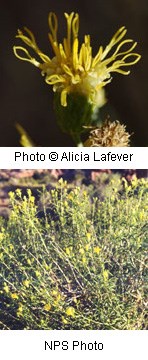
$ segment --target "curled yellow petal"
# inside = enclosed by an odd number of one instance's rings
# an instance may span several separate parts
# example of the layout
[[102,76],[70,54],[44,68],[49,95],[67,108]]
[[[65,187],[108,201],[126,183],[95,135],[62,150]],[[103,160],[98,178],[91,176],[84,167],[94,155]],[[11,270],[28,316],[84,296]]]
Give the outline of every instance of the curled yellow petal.
[[[28,50],[23,47],[19,46],[14,46],[13,49],[14,53],[16,57],[22,60],[27,61],[31,63],[37,67],[41,66],[40,65],[40,63],[34,58],[32,58],[28,51]],[[24,57],[20,55],[19,55],[18,51],[20,51],[24,52],[27,56],[28,57]]]
[[57,35],[58,25],[57,16],[54,14],[56,13],[50,12],[48,18],[48,22],[51,33],[52,33],[53,41],[56,41],[57,43]]

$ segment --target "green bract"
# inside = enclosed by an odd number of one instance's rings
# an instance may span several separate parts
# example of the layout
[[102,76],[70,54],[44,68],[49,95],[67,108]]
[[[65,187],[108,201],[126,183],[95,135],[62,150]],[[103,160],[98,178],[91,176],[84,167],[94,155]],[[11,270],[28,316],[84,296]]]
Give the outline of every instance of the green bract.
[[80,95],[77,93],[72,93],[67,96],[67,106],[65,107],[62,106],[60,100],[60,93],[55,93],[54,98],[54,108],[56,115],[58,124],[62,131],[72,136],[75,141],[76,139],[76,144],[77,142],[77,138],[79,141],[80,134],[87,130],[83,127],[86,126],[90,126],[92,123],[93,109],[93,105],[89,103],[87,98],[85,97],[87,96]]

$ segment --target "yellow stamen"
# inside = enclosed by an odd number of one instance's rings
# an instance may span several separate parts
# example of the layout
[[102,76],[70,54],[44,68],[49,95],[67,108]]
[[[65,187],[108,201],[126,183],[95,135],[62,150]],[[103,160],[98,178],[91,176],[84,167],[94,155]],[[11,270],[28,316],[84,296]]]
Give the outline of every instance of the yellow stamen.
[[57,42],[57,37],[58,23],[57,18],[55,14],[56,13],[50,12],[49,15],[48,19],[49,27],[51,31],[53,39],[53,41]]
[[[37,67],[41,66],[40,65],[40,64],[36,59],[32,58],[28,51],[26,51],[28,50],[20,46],[15,46],[13,47],[14,53],[16,56],[17,57],[22,60],[27,61],[31,63]],[[27,57],[20,56],[18,53],[18,50],[20,50],[24,52],[27,56]]]

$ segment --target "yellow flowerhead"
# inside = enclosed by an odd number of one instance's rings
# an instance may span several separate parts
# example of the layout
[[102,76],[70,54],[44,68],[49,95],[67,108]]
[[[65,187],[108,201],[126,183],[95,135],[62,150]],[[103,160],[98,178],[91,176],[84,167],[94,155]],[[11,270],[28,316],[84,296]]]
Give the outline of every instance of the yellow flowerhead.
[[11,293],[11,298],[14,299],[18,299],[18,294],[16,293]]
[[9,293],[9,289],[10,290],[7,284],[5,283],[4,282],[4,287],[3,288],[6,293]]
[[0,232],[0,241],[3,240],[4,236],[4,233]]
[[75,309],[71,306],[69,306],[66,310],[66,315],[73,317],[75,316]]
[[91,233],[87,232],[87,234],[86,235],[88,240],[92,239],[91,238]]
[[18,317],[21,316],[22,316],[23,309],[23,305],[20,303],[19,302],[19,306],[17,310],[17,313],[16,313]]
[[108,276],[109,276],[108,270],[104,270],[103,273],[103,277],[105,282],[109,281],[108,280]]
[[93,250],[94,250],[94,253],[99,254],[101,250],[101,248],[97,246],[95,246]]
[[44,305],[44,310],[46,311],[50,311],[51,307],[51,304],[49,303]]
[[[90,35],[84,35],[84,42],[80,45],[78,40],[79,24],[79,15],[73,12],[70,14],[64,13],[67,23],[67,34],[62,43],[58,43],[57,37],[58,21],[55,13],[50,12],[49,15],[48,20],[50,31],[49,36],[49,40],[55,56],[51,57],[51,58],[43,53],[39,48],[33,34],[28,28],[24,28],[26,35],[19,29],[16,37],[21,39],[26,45],[33,49],[41,60],[41,62],[32,57],[26,48],[19,46],[13,46],[14,54],[20,59],[30,62],[41,70],[42,75],[45,75],[45,82],[53,86],[53,91],[60,93],[62,106],[67,106],[67,95],[74,92],[86,96],[89,102],[95,106],[100,106],[100,91],[107,83],[111,82],[111,73],[116,72],[127,75],[131,72],[126,70],[125,71],[126,66],[132,65],[139,61],[141,56],[139,54],[132,52],[137,43],[130,39],[123,39],[127,31],[123,25],[114,35],[104,50],[101,45],[97,53],[93,58],[92,49],[90,42]],[[123,45],[128,44],[128,48],[123,50]],[[24,56],[20,55],[20,51],[24,52]],[[108,56],[111,50],[112,50],[111,56]]]
[[31,281],[25,280],[24,279],[23,284],[26,288],[29,288],[30,282]]

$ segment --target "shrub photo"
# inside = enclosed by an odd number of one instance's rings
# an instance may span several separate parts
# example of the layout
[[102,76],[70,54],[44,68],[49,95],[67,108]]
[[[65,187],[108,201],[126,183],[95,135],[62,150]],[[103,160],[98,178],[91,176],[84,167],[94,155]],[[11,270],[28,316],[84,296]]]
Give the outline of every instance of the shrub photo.
[[9,192],[11,212],[8,219],[0,218],[0,329],[24,330],[22,329],[39,330],[70,329],[83,330],[141,330],[147,328],[146,315],[147,298],[146,287],[147,268],[146,264],[147,252],[146,248],[147,236],[148,183],[146,179],[139,179],[135,177],[129,182],[124,178],[113,175],[102,187],[98,184],[92,185],[68,183],[61,177],[54,187],[48,190],[43,186],[38,195],[38,202],[29,187],[25,195],[20,188]]

